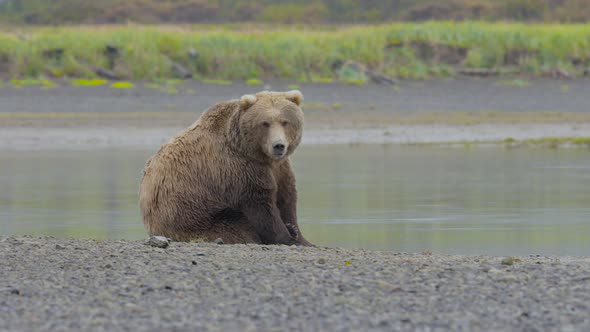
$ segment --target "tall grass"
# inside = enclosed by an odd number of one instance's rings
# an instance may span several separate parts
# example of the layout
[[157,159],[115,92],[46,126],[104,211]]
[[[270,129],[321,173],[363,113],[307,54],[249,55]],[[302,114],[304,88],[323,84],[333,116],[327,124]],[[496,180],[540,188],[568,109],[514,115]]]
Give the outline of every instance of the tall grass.
[[[0,75],[12,77],[63,77],[92,78],[96,76],[88,66],[109,67],[109,62],[104,53],[105,45],[114,45],[122,51],[112,70],[122,77],[134,80],[150,80],[175,77],[169,58],[193,71],[195,78],[214,80],[283,79],[303,81],[321,79],[334,76],[332,65],[336,60],[355,60],[372,69],[394,77],[421,78],[453,74],[457,68],[500,68],[511,66],[520,73],[538,74],[556,67],[576,71],[573,61],[579,66],[590,66],[590,25],[536,25],[471,22],[463,23],[431,22],[422,24],[405,23],[374,26],[317,27],[223,26],[94,26],[27,28],[4,28],[0,33]],[[449,64],[439,59],[418,54],[412,43],[438,44],[467,49],[466,58],[459,63]],[[42,51],[64,48],[63,58],[58,60],[44,57]],[[506,64],[506,55],[517,51],[522,54],[516,63]],[[199,56],[188,55],[192,49]]]

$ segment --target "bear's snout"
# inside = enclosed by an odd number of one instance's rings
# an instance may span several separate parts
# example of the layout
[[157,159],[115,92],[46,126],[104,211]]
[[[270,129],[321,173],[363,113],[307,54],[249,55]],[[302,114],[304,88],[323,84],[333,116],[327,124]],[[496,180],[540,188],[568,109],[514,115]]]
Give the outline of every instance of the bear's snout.
[[278,143],[273,144],[273,153],[276,155],[281,156],[284,154],[286,146],[285,148],[285,146],[282,142],[278,142]]

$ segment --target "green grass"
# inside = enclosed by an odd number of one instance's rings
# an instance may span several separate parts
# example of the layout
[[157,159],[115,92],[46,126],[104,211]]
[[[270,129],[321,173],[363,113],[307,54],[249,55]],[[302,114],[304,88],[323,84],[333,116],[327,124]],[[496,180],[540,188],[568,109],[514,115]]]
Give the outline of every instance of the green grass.
[[129,89],[134,88],[134,84],[130,82],[116,82],[110,85],[111,88],[120,89]]
[[259,79],[248,79],[246,82],[247,85],[262,85],[263,83],[263,81]]
[[[109,68],[108,60],[103,53],[106,44],[120,47],[121,54],[114,64],[113,71],[128,80],[172,80],[176,75],[168,59],[172,59],[190,70],[202,81],[224,84],[233,80],[246,81],[256,76],[257,80],[287,79],[299,82],[311,81],[328,82],[341,79],[356,84],[364,80],[349,73],[342,73],[343,79],[331,69],[335,61],[351,59],[392,77],[419,79],[457,75],[454,68],[494,68],[506,72],[536,76],[558,67],[575,74],[581,73],[584,66],[590,66],[590,24],[567,25],[466,22],[462,23],[442,22],[431,22],[423,24],[401,23],[388,25],[331,27],[263,26],[243,25],[240,30],[233,26],[92,26],[25,28],[5,27],[0,33],[0,58],[7,58],[7,74],[15,78],[65,77],[95,79],[96,75],[87,65]],[[66,49],[61,60],[43,58],[43,51],[57,48]],[[449,60],[448,54],[463,47],[466,51],[461,60]],[[196,58],[188,55],[192,48],[200,55]],[[577,67],[573,65],[572,58],[583,64]]]
[[74,86],[99,86],[107,84],[108,82],[107,80],[99,79],[76,79],[70,83]]
[[491,146],[504,147],[509,149],[522,148],[537,148],[558,149],[563,148],[590,149],[590,137],[549,137],[518,140],[511,137],[506,138],[506,139],[498,141],[493,140],[463,141],[433,142],[404,143],[404,145],[420,147],[445,146],[446,147],[461,147],[468,149],[479,147],[486,147]]
[[590,137],[545,137],[547,138],[531,139],[523,140],[520,144],[527,146],[533,146],[555,148],[569,146],[585,148],[590,148]]
[[519,147],[535,147],[554,148],[567,147],[590,148],[590,137],[546,137],[542,138],[530,139],[518,140],[511,137],[505,139],[501,142],[496,142],[510,148]]

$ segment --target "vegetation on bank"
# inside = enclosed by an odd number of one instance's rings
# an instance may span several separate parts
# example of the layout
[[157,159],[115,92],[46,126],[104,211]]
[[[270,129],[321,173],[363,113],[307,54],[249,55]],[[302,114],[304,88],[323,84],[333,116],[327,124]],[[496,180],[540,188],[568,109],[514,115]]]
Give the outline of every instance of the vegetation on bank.
[[[418,79],[441,76],[451,76],[459,73],[493,75],[508,73],[533,76],[566,72],[573,75],[582,75],[590,66],[590,24],[568,25],[541,24],[537,25],[471,22],[458,23],[446,22],[429,22],[424,24],[406,23],[370,26],[326,26],[322,27],[229,25],[223,26],[143,26],[137,25],[22,28],[5,28],[0,33],[0,77],[5,79],[18,78],[59,78],[63,77],[92,79],[109,74],[125,80],[156,80],[182,76],[214,82],[245,81],[255,84],[274,79],[283,79],[301,82],[329,82],[336,80],[358,83],[366,81],[367,77],[354,71],[360,66],[392,77]],[[351,60],[358,66],[344,67]]]
[[396,21],[453,20],[489,20],[575,22],[587,22],[590,17],[590,0],[391,0],[365,0],[361,1],[341,0],[167,0],[50,0],[2,0],[0,4],[0,19],[6,22],[24,24],[67,24],[122,23],[130,22],[145,23],[209,23],[252,22],[289,24],[298,23],[316,24],[325,23],[353,24],[364,23],[382,23]]

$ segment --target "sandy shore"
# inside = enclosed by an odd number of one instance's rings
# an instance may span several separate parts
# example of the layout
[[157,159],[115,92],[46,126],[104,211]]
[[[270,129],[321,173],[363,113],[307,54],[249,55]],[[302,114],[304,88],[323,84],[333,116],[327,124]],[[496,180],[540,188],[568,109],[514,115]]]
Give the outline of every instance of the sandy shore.
[[[356,86],[337,84],[303,84],[297,87],[305,94],[306,124],[303,143],[308,144],[424,144],[501,141],[508,139],[517,141],[552,137],[590,137],[590,109],[587,105],[587,92],[590,87],[590,80],[557,81],[538,79],[523,87],[507,86],[505,80],[483,80],[464,78],[450,80],[404,81],[394,88],[374,85]],[[215,103],[264,89],[287,90],[293,87],[285,81],[261,86],[238,84],[227,86],[208,85],[197,82],[187,82],[175,87],[175,94],[170,94],[161,89],[146,88],[139,82],[134,89],[120,90],[105,87],[76,87],[64,85],[51,89],[30,86],[16,89],[9,86],[0,89],[0,149],[14,149],[21,150],[77,148],[155,148],[195,121],[205,109]]]
[[[484,123],[468,125],[436,124],[414,124],[388,125],[376,128],[354,128],[343,125],[343,128],[320,128],[311,126],[305,130],[302,144],[439,144],[473,142],[496,143],[508,139],[520,141],[550,137],[590,137],[590,124],[558,123],[523,123],[519,124],[499,123],[492,124]],[[0,129],[0,149],[21,150],[82,149],[109,148],[123,148],[154,149],[167,141],[173,136],[182,130],[182,127],[135,127],[118,126],[114,127],[9,127]]]
[[405,254],[356,250],[275,246],[172,243],[168,249],[148,247],[141,241],[108,241],[55,239],[42,237],[11,237],[0,239],[0,329],[14,331],[39,330],[63,331],[76,330],[143,330],[208,331],[235,330],[254,331],[315,330],[338,331],[360,330],[447,331],[509,330],[530,331],[586,331],[590,329],[590,258],[528,256],[510,260],[500,257],[476,256],[450,256],[427,253]]

